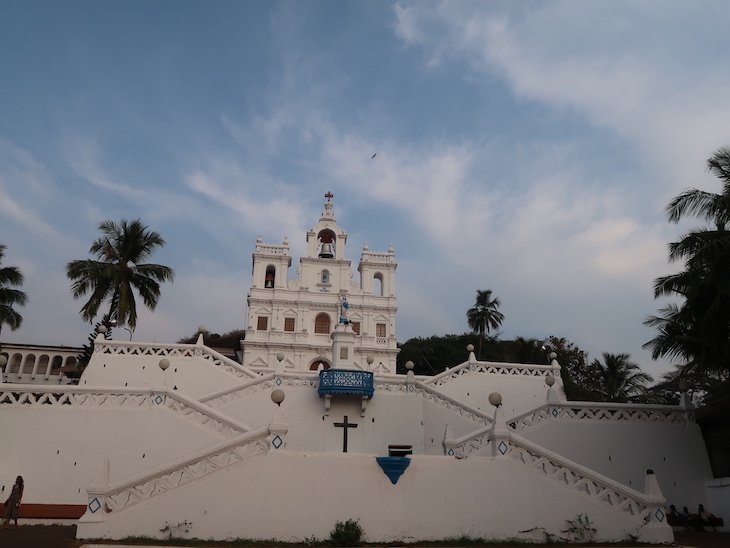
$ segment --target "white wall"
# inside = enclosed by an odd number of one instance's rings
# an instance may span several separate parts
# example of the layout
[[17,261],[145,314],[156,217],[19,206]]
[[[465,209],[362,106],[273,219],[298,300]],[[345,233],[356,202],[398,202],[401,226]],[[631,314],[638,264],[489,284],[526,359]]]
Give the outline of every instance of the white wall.
[[[282,451],[272,451],[265,457],[243,463],[117,513],[107,514],[103,523],[80,523],[77,535],[81,538],[139,535],[161,536],[159,531],[166,522],[176,524],[186,520],[193,524],[189,535],[202,538],[254,538],[302,541],[310,537],[327,538],[336,521],[358,518],[369,542],[382,542],[453,538],[464,536],[503,539],[509,538],[542,539],[542,533],[523,534],[519,531],[542,527],[555,534],[580,513],[587,514],[598,530],[597,539],[621,540],[641,530],[642,524],[627,514],[580,492],[563,487],[545,476],[510,459],[474,458],[459,460],[453,458],[421,455],[415,456],[397,484],[393,486],[371,455],[318,454]],[[673,537],[669,526],[656,529],[644,528],[642,540],[671,541]]]
[[86,490],[104,457],[109,457],[111,481],[118,481],[203,448],[221,439],[210,431],[162,408],[155,407],[122,409],[93,407],[83,408],[54,405],[3,405],[0,415],[0,429],[2,436],[0,447],[0,485],[5,486],[3,493],[8,493],[17,475],[23,475],[25,482],[24,502],[50,504],[87,504]]
[[[726,529],[730,524],[730,478],[717,478],[706,482],[707,492],[707,504],[705,504],[706,510],[719,517],[723,517]],[[691,508],[690,512],[696,512],[696,508]]]
[[654,470],[668,505],[673,504],[681,509],[684,505],[696,510],[698,504],[708,502],[704,482],[713,476],[699,427],[695,424],[598,420],[551,420],[542,423],[531,429],[521,431],[520,435],[570,459],[636,489],[643,486],[645,470],[650,468]]

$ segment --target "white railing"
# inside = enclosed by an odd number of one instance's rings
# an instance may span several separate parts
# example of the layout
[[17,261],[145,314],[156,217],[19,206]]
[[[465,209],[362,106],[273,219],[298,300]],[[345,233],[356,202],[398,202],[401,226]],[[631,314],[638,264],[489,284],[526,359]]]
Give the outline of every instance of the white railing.
[[101,340],[94,343],[94,352],[104,354],[172,357],[195,358],[201,358],[237,377],[257,378],[257,373],[228,358],[209,347],[200,345],[179,344],[140,343],[109,340]]
[[517,416],[507,422],[508,426],[517,432],[521,432],[534,427],[544,422],[551,420],[611,421],[618,422],[671,422],[684,423],[693,419],[693,414],[677,406],[588,402],[564,402],[547,404]]
[[547,476],[554,481],[569,488],[579,491],[598,501],[630,515],[642,524],[654,521],[664,523],[665,513],[664,507],[665,499],[644,494],[541,447],[514,433],[510,433],[508,447],[504,447],[504,453],[511,458],[525,465],[537,473]]
[[97,514],[103,518],[104,514],[120,511],[147,499],[160,495],[228,467],[239,462],[263,455],[269,451],[271,440],[266,439],[272,435],[268,426],[257,430],[243,434],[204,450],[191,457],[163,465],[150,472],[139,475],[127,481],[109,485],[91,484],[88,489],[89,501],[86,514],[83,519],[93,519],[93,515]]
[[249,431],[249,427],[226,416],[199,402],[170,389],[152,389],[126,388],[116,389],[70,386],[0,385],[0,405],[25,406],[61,406],[95,408],[123,408],[134,409],[154,407],[161,407],[181,416],[190,421],[225,437],[230,437]]
[[546,377],[548,374],[559,375],[559,369],[550,365],[544,365],[520,364],[500,362],[465,362],[432,377],[423,383],[438,386],[444,384],[462,375],[473,373],[480,373],[515,376],[542,377]]
[[492,427],[486,426],[465,435],[459,438],[449,439],[444,439],[444,449],[446,454],[450,456],[464,457],[470,455],[484,452],[489,443],[489,437]]
[[432,402],[441,407],[457,413],[462,416],[479,424],[488,425],[492,425],[493,419],[484,413],[437,391],[421,382],[414,383],[414,391],[425,399]]
[[289,251],[288,245],[275,244],[271,244],[257,243],[256,246],[255,253],[267,254],[272,255],[287,255]]

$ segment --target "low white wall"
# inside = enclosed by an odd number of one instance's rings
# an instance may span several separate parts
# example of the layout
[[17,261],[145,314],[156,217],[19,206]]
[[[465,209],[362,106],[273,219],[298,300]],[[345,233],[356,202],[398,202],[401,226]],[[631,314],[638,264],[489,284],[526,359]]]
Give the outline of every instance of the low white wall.
[[[446,372],[441,374],[434,381],[426,383],[437,390],[485,413],[491,413],[493,408],[488,402],[489,394],[496,391],[502,395],[503,408],[506,416],[514,416],[544,404],[547,396],[547,387],[545,383],[545,375],[552,370],[556,376],[555,391],[563,390],[558,369],[553,370],[547,366],[535,366],[505,363],[475,362],[476,363],[458,366],[452,369],[453,378]],[[538,371],[541,375],[505,374],[488,373],[479,370],[491,368],[503,371]],[[475,367],[475,371],[463,370],[469,367]],[[460,369],[464,372],[459,375],[455,373]]]
[[[356,454],[306,453],[272,450],[265,457],[242,463],[116,513],[103,515],[106,521],[95,523],[82,520],[77,533],[79,538],[117,538],[130,535],[162,536],[160,530],[167,523],[175,525],[186,520],[191,523],[190,537],[225,539],[229,538],[274,539],[285,541],[302,541],[310,537],[327,538],[335,523],[352,518],[360,521],[369,542],[382,542],[453,538],[464,536],[498,539],[516,538],[543,540],[541,529],[560,535],[566,520],[575,519],[578,514],[586,514],[597,529],[596,539],[621,540],[638,533],[647,541],[671,541],[673,537],[669,526],[645,526],[627,513],[573,489],[568,489],[546,476],[511,459],[470,458],[462,460],[440,456],[416,455],[396,485],[391,483],[372,456]],[[531,528],[533,533],[520,533]]]
[[25,482],[24,502],[50,504],[87,504],[86,490],[104,457],[110,458],[111,481],[118,481],[208,446],[223,438],[162,408],[121,409],[93,407],[87,408],[75,408],[58,405],[1,405],[0,410],[0,431],[3,437],[0,446],[0,484],[8,494],[17,475],[23,475]]
[[[100,387],[161,387],[175,388],[189,397],[198,398],[229,387],[234,384],[250,379],[250,377],[238,377],[198,355],[182,356],[160,349],[171,349],[181,352],[185,350],[192,352],[210,352],[206,347],[191,345],[164,345],[141,343],[128,343],[116,341],[103,341],[102,345],[122,349],[126,347],[133,348],[138,352],[146,348],[149,353],[126,354],[95,351],[79,382],[79,386]],[[163,372],[158,365],[162,358],[169,360],[170,364],[167,370]]]
[[[717,478],[706,482],[707,494],[707,503],[705,506],[706,510],[719,517],[723,518],[725,522],[725,528],[730,527],[730,478]],[[691,511],[695,512],[697,508],[692,508]]]
[[713,476],[699,427],[694,423],[675,423],[598,420],[548,420],[520,433],[525,438],[635,489],[643,487],[645,469],[654,470],[668,505],[673,504],[681,509],[684,505],[695,509],[698,504],[708,502],[704,482]]

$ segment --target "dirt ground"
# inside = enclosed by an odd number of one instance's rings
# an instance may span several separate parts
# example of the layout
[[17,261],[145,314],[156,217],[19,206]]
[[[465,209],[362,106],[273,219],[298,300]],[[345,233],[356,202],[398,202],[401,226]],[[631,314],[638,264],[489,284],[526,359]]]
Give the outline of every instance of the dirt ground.
[[[40,525],[22,526],[0,529],[0,548],[79,548],[86,542],[75,540],[76,526],[46,526]],[[675,532],[677,545],[698,548],[730,548],[730,533],[692,532]],[[214,545],[206,544],[206,546],[216,546],[223,548],[230,545],[224,543]],[[537,548],[542,545],[525,545],[531,548]],[[490,545],[490,548],[497,548],[497,545]],[[473,545],[468,548],[479,548]],[[551,548],[556,548],[556,545],[551,545]]]

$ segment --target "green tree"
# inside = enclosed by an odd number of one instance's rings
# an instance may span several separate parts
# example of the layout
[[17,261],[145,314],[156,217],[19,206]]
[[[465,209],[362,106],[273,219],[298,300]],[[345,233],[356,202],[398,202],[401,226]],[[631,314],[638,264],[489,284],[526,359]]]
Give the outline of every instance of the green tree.
[[707,162],[707,169],[722,181],[722,192],[715,193],[692,189],[684,191],[670,202],[666,210],[670,222],[676,223],[689,215],[706,222],[710,226],[696,228],[683,235],[680,240],[669,244],[669,262],[683,261],[684,269],[677,273],[656,279],[654,289],[655,298],[672,296],[679,298],[679,303],[671,303],[660,310],[659,315],[649,317],[644,323],[657,329],[657,336],[643,345],[651,350],[653,359],[664,357],[680,360],[683,374],[705,373],[724,379],[716,388],[717,393],[722,393],[730,375],[730,148],[720,148]]
[[[14,331],[19,328],[22,323],[23,318],[14,307],[26,305],[27,297],[23,291],[13,288],[22,286],[24,278],[22,274],[18,268],[13,266],[0,267],[0,333],[4,324]],[[0,264],[2,261],[6,247],[0,244]]]
[[150,230],[138,219],[130,222],[123,220],[119,223],[107,220],[100,224],[99,228],[103,235],[92,242],[89,252],[97,259],[74,260],[68,263],[66,269],[68,278],[73,282],[71,287],[74,298],[80,298],[90,293],[89,299],[79,311],[83,319],[90,322],[96,317],[101,306],[108,300],[109,308],[106,317],[108,322],[115,320],[119,324],[127,324],[132,331],[136,328],[137,318],[137,308],[133,290],[136,290],[147,308],[154,310],[158,302],[160,294],[160,283],[174,280],[174,270],[164,265],[143,263],[156,249],[165,245],[164,239],[156,232]]
[[485,334],[489,334],[491,329],[498,329],[503,322],[504,316],[499,310],[500,302],[497,297],[492,298],[492,291],[488,289],[486,290],[477,290],[475,305],[467,311],[468,324],[472,331],[479,334],[478,357],[481,361],[482,340]]
[[556,358],[560,366],[561,377],[567,399],[573,401],[600,401],[600,394],[595,390],[596,384],[593,373],[588,364],[588,353],[582,350],[574,343],[563,337],[551,336],[546,340],[545,347],[547,352],[556,352]]
[[596,385],[593,389],[599,393],[602,401],[615,402],[627,402],[640,397],[647,391],[647,384],[652,382],[652,377],[646,373],[642,372],[639,366],[635,363],[631,362],[629,354],[613,354],[604,352],[602,355],[603,361],[596,359],[590,365],[592,376]]

